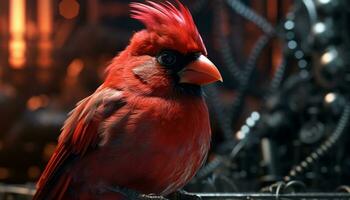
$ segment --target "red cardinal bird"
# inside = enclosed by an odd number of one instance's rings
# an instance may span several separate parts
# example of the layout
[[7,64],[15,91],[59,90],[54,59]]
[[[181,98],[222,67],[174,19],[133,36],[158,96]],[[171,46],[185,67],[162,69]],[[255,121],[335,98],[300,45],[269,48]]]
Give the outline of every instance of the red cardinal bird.
[[71,113],[62,130],[56,149],[39,180],[34,200],[103,199],[126,199],[123,195],[110,189],[114,187],[123,187],[147,194],[167,195],[183,187],[194,175],[205,160],[210,144],[211,133],[207,107],[202,96],[201,85],[208,84],[222,79],[218,70],[206,56],[208,54],[188,9],[179,2],[175,5],[168,2],[158,3],[148,0],[146,4],[138,3],[131,3],[132,17],[142,22],[147,28],[134,34],[127,48],[114,58],[107,70],[107,75],[103,84],[90,96],[81,101]]

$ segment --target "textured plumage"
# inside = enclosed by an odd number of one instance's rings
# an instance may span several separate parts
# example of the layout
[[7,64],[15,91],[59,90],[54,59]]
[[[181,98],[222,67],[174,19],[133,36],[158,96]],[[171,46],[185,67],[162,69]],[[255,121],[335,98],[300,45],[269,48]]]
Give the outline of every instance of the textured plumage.
[[154,193],[162,195],[166,195],[183,187],[193,176],[204,161],[210,145],[210,128],[207,108],[201,94],[200,85],[210,83],[221,79],[220,74],[213,64],[205,57],[206,53],[205,47],[188,10],[178,2],[178,8],[168,2],[160,4],[148,1],[149,4],[131,3],[133,17],[143,22],[147,29],[134,34],[128,47],[115,58],[107,69],[107,76],[104,83],[90,96],[80,102],[70,114],[62,130],[57,147],[39,181],[34,200],[49,199],[123,199],[123,195],[110,191],[115,186],[126,187],[144,193]]
[[[188,9],[178,2],[179,8],[178,10],[172,3],[167,2],[160,4],[151,1],[147,1],[149,5],[145,4],[137,3],[132,3],[130,8],[133,8],[132,13],[132,17],[139,20],[144,23],[148,30],[158,34],[159,40],[159,45],[163,47],[174,48],[173,44],[177,50],[181,52],[185,53],[189,51],[198,51],[203,52],[205,56],[207,53],[205,46],[199,33],[194,23],[191,15]],[[167,37],[171,38],[169,41]]]

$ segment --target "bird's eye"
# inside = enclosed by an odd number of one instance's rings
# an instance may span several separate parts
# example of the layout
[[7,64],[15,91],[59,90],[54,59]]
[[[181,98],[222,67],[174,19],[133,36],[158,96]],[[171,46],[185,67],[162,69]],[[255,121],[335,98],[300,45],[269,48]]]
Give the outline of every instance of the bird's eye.
[[157,57],[158,62],[162,65],[165,66],[171,66],[177,63],[178,59],[176,53],[171,51],[164,51],[160,53]]

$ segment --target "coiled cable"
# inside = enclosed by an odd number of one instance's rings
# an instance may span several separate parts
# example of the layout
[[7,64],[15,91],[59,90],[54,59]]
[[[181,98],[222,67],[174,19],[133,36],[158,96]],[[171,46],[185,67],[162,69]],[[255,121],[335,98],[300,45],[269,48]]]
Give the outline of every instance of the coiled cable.
[[229,111],[230,115],[230,119],[233,123],[234,122],[238,119],[239,115],[244,104],[244,98],[249,88],[250,82],[256,68],[256,63],[262,51],[266,46],[272,37],[269,35],[262,35],[257,41],[254,46],[252,50],[248,59],[242,79],[241,83],[237,89],[236,98],[232,105],[230,110]]
[[276,31],[274,31],[274,27],[263,17],[258,14],[240,1],[238,0],[227,0],[228,5],[237,13],[243,17],[257,25],[257,26],[267,34],[272,34]]
[[298,175],[301,174],[312,165],[326,154],[332,148],[339,142],[339,140],[344,133],[349,123],[350,115],[350,104],[348,103],[345,108],[332,135],[317,148],[312,153],[296,166],[294,167],[290,170],[288,175],[284,177],[284,181],[289,181],[294,178]]

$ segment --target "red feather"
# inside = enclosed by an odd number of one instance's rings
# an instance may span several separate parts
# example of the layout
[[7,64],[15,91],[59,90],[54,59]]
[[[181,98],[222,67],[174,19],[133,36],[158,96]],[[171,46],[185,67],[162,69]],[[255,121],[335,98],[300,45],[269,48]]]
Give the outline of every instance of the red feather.
[[33,200],[94,199],[122,199],[123,195],[107,190],[114,186],[126,187],[144,193],[154,193],[162,195],[166,195],[183,187],[192,177],[205,160],[210,144],[210,138],[211,134],[207,107],[202,96],[185,93],[174,88],[174,81],[164,67],[161,67],[154,57],[161,50],[165,48],[172,48],[185,53],[201,52],[206,55],[205,47],[195,26],[188,9],[178,2],[178,8],[168,2],[159,4],[149,1],[148,4],[132,3],[133,17],[140,20],[146,25],[147,29],[136,33],[131,40],[130,45],[118,56],[114,59],[108,68],[106,80],[96,92],[79,103],[71,113],[64,126],[55,152],[46,167],[37,185],[37,191]]
[[156,3],[152,1],[147,1],[148,4],[135,3],[131,3],[130,6],[132,8],[131,13],[131,17],[140,20],[146,26],[148,30],[158,34],[161,38],[168,38],[161,42],[160,42],[163,47],[169,46],[183,52],[194,51],[202,52],[205,56],[207,53],[206,48],[198,31],[189,10],[185,7],[178,1],[176,1],[179,9],[169,2],[161,3]]

